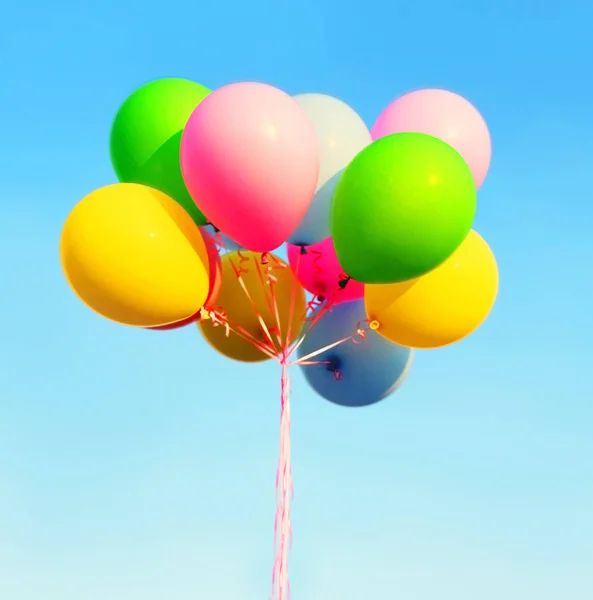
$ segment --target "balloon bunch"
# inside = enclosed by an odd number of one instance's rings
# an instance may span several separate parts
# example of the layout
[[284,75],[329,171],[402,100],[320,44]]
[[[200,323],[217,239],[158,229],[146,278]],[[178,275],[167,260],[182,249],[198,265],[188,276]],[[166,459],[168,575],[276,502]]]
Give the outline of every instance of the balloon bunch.
[[[188,80],[169,78],[153,81],[134,92],[118,110],[111,132],[111,158],[119,182],[92,192],[76,205],[64,224],[60,245],[62,267],[70,287],[86,305],[104,317],[126,325],[164,331],[195,324],[212,348],[231,359],[248,362],[272,359],[281,363],[281,427],[273,597],[284,600],[289,588],[287,567],[291,501],[289,365],[301,365],[312,388],[325,399],[343,406],[366,406],[384,399],[402,383],[411,367],[413,350],[442,347],[463,339],[480,325],[494,305],[498,284],[497,262],[485,241],[471,229],[476,211],[476,192],[486,176],[491,155],[489,131],[476,109],[461,96],[442,90],[423,90],[407,94],[386,107],[370,131],[355,111],[339,100],[323,94],[304,94],[293,97],[274,87],[259,83],[235,83],[213,91]],[[288,263],[272,253],[286,242]]]

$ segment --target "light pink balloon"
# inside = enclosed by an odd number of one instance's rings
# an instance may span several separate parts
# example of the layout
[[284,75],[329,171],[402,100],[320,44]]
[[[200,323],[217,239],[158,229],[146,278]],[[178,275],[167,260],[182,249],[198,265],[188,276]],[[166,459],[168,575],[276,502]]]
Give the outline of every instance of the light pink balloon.
[[364,297],[364,284],[351,279],[341,288],[340,282],[348,278],[340,266],[331,237],[317,243],[306,246],[304,255],[301,247],[287,244],[287,251],[289,263],[298,280],[305,289],[313,294],[322,295],[327,300],[333,300],[343,302],[356,300]]
[[395,100],[382,112],[371,130],[373,140],[392,134],[406,132],[424,133],[441,139],[457,150],[471,169],[477,188],[483,183],[489,168],[491,157],[491,139],[486,123],[475,107],[461,96],[445,90],[437,89],[425,89],[409,93]]
[[319,170],[319,152],[317,134],[307,114],[292,97],[277,88],[261,83],[246,82],[227,85],[213,92],[200,103],[188,120],[182,136],[180,155],[182,173],[190,195],[209,220],[242,247],[257,252],[271,251],[283,243],[297,226],[307,210],[315,193]]

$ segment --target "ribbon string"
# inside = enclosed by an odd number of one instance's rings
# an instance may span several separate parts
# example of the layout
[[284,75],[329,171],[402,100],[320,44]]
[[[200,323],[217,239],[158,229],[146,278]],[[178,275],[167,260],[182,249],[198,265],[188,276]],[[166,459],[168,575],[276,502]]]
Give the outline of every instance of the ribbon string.
[[[271,600],[290,600],[289,555],[292,543],[291,508],[294,492],[292,476],[290,427],[291,420],[289,367],[294,365],[307,366],[324,365],[333,372],[337,380],[342,379],[342,374],[332,361],[319,358],[320,355],[347,342],[363,343],[367,329],[376,329],[377,323],[360,322],[353,333],[297,359],[291,359],[305,340],[308,334],[317,326],[323,315],[339,302],[339,292],[348,284],[349,276],[340,277],[340,285],[330,298],[326,298],[321,278],[323,271],[320,265],[322,253],[312,249],[314,276],[318,283],[317,292],[308,303],[299,322],[303,324],[302,330],[296,333],[296,341],[292,341],[297,295],[300,291],[298,280],[301,259],[308,251],[303,247],[296,260],[285,335],[276,292],[278,270],[289,267],[272,254],[264,253],[252,261],[239,250],[235,252],[236,260],[227,255],[239,284],[249,303],[266,339],[259,339],[239,324],[231,321],[225,313],[223,306],[201,311],[200,320],[210,320],[213,326],[224,326],[227,335],[237,335],[270,358],[280,363],[281,369],[280,427],[279,452],[276,473],[276,508],[274,522],[274,558],[272,572]],[[243,278],[250,268],[255,268],[273,325],[269,326],[264,318]],[[218,252],[226,248],[224,239],[217,228],[212,237]]]

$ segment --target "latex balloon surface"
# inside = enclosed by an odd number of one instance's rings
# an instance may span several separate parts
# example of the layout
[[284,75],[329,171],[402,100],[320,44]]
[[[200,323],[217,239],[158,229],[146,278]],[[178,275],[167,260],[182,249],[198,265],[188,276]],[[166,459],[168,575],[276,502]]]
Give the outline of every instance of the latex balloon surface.
[[[273,350],[278,353],[283,345],[294,340],[303,327],[306,305],[305,294],[288,265],[276,256],[268,255],[263,259],[266,264],[262,264],[262,254],[246,252],[232,252],[222,257],[222,285],[215,305],[226,315],[230,327],[236,331],[227,333],[224,326],[214,326],[210,319],[199,323],[200,330],[212,347],[227,357],[244,362],[256,362],[266,360],[270,357],[241,337],[237,332],[244,332],[272,348],[265,330],[257,316],[262,319],[274,342]],[[249,299],[236,272],[239,267],[242,272],[240,277],[249,293]],[[280,328],[278,332],[276,315],[276,306],[278,311]],[[275,339],[279,332],[281,344]],[[275,279],[274,284],[267,283]]]
[[378,332],[389,340],[409,347],[426,349],[442,347],[457,342],[473,332],[487,317],[495,302],[499,281],[497,264],[491,249],[478,233],[472,230],[460,247],[447,261],[430,273],[415,280],[399,284],[365,286],[365,300],[368,319],[378,321]]
[[[204,228],[200,228],[203,237],[207,247],[209,264],[209,287],[207,297],[204,303],[203,307],[208,310],[212,308],[218,296],[222,282],[222,270],[219,251],[213,239]],[[153,330],[164,331],[168,331],[185,327],[194,323],[198,320],[201,310],[194,315],[181,321],[157,327],[149,328]]]
[[288,244],[287,251],[290,266],[300,282],[306,290],[331,302],[345,302],[360,299],[364,296],[364,285],[346,277],[336,255],[331,238],[327,238],[321,242],[302,248]]
[[319,149],[315,129],[306,113],[293,98],[277,88],[264,84],[247,82],[227,85],[211,93],[193,112],[185,128],[181,143],[181,167],[185,181],[190,193],[200,208],[216,226],[242,247],[256,252],[269,252],[284,243],[306,213],[315,192],[319,171]]
[[319,142],[320,152],[320,169],[316,193],[307,212],[287,241],[296,245],[307,245],[319,242],[330,236],[330,210],[334,191],[342,171],[363,148],[372,142],[371,134],[360,116],[349,106],[341,100],[324,94],[315,93],[299,94],[294,97],[310,118],[315,128]]
[[139,184],[116,184],[98,189],[81,200],[67,217],[60,239],[60,255],[62,267],[68,283],[79,298],[98,314],[117,322],[133,326],[152,327],[173,323],[191,317],[200,309],[207,297],[209,288],[209,257],[203,237],[187,213],[173,200],[161,192]]
[[206,223],[206,219],[190,196],[182,177],[180,166],[180,143],[183,130],[188,119],[195,108],[211,91],[197,83],[188,80],[176,78],[163,78],[151,82],[138,89],[127,98],[118,111],[112,126],[110,143],[111,157],[119,181],[144,184],[164,192],[178,202],[198,225]]
[[464,98],[450,91],[439,89],[424,89],[411,92],[397,99],[383,111],[372,128],[373,139],[401,132],[415,132],[424,133],[441,139],[457,150],[467,163],[474,177],[476,188],[480,187],[487,175],[491,158],[491,139],[486,123],[476,108]]
[[470,230],[476,210],[476,189],[471,172],[461,156],[449,145],[434,137],[417,133],[402,133],[379,139],[363,150],[345,170],[338,184],[332,205],[331,224],[333,242],[339,262],[350,277],[363,283],[392,283],[404,281],[424,275],[446,260],[459,246]]
[[330,237],[331,230],[330,225],[331,206],[337,185],[343,172],[341,170],[318,188],[306,214],[301,220],[298,226],[288,239],[288,243],[295,245],[311,245]]
[[[302,366],[305,377],[310,385],[319,395],[333,403],[343,406],[360,407],[376,403],[393,393],[404,381],[411,367],[413,354],[411,350],[391,343],[371,330],[365,333],[365,339],[358,343],[347,341],[316,356],[312,360],[330,363]],[[363,300],[338,305],[323,315],[313,329],[306,335],[305,340],[298,350],[299,357],[304,357],[308,354],[342,339],[353,335],[366,317]]]

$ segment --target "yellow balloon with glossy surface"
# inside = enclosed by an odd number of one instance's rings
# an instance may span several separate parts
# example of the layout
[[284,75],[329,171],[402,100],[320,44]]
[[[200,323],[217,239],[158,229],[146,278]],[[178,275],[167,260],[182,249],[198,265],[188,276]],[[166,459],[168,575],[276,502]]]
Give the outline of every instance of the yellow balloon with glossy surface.
[[454,254],[438,267],[422,277],[401,283],[365,286],[365,305],[368,318],[373,327],[377,325],[377,332],[394,343],[412,348],[425,349],[443,347],[463,339],[479,327],[489,314],[496,300],[499,278],[496,260],[490,248],[481,236],[472,230]]
[[209,287],[209,265],[206,245],[200,232],[187,213],[173,200],[162,192],[139,184],[121,183],[100,188],[82,199],[69,214],[63,228],[60,241],[60,255],[63,271],[70,286],[82,302],[105,318],[127,325],[142,327],[155,327],[177,322],[192,316],[200,309],[207,296]]

